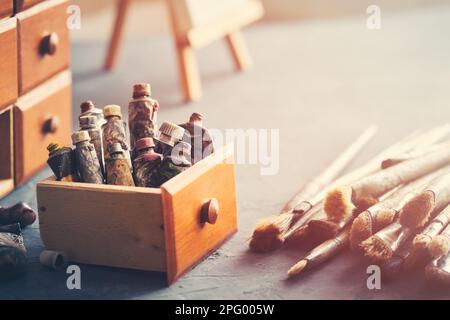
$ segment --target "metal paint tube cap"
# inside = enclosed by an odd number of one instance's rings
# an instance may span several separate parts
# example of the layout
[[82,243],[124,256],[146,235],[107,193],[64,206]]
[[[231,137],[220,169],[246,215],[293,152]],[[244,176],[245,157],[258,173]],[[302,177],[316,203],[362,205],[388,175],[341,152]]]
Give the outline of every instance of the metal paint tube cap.
[[93,102],[89,100],[87,101],[86,101],[82,103],[81,102],[80,108],[82,113],[84,113],[92,110],[95,109],[95,106]]
[[151,88],[150,84],[146,83],[138,83],[133,86],[133,97],[151,96]]
[[136,141],[135,145],[136,151],[139,151],[143,149],[150,148],[154,148],[155,146],[154,140],[152,138],[148,137],[149,138],[143,138]]
[[185,130],[181,127],[171,122],[166,121],[162,123],[159,129],[160,133],[161,133],[160,140],[165,143],[169,144],[173,146],[174,142],[181,140],[183,138]]
[[193,123],[194,122],[202,122],[203,120],[203,115],[199,113],[195,112],[190,116],[189,122]]
[[108,105],[104,107],[104,116],[106,117],[113,116],[117,116],[121,118],[122,118],[121,107],[117,105]]
[[79,124],[81,128],[89,128],[96,127],[97,125],[97,117],[95,116],[83,116],[79,118]]
[[57,143],[50,143],[47,147],[48,152],[49,150],[49,154],[50,154],[57,151],[57,150],[61,149],[61,146]]
[[86,141],[90,141],[90,137],[88,132],[86,131],[79,131],[72,134],[72,141],[74,145],[80,142]]
[[115,143],[109,146],[109,153],[111,154],[118,153],[122,153],[124,151],[121,144],[119,143]]

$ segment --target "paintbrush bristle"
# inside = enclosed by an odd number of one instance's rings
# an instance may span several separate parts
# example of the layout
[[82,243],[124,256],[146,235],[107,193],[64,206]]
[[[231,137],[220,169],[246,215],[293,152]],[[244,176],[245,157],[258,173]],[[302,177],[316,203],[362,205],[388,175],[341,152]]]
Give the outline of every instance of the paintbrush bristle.
[[410,228],[415,228],[423,226],[428,220],[431,213],[434,208],[435,198],[433,192],[427,191],[419,194],[406,203],[399,213],[399,222],[404,226]]
[[276,215],[265,218],[260,221],[255,229],[249,242],[249,246],[252,251],[260,253],[265,253],[273,251],[277,249],[281,246],[283,242],[282,237],[282,233],[286,231],[293,217],[293,214],[279,214],[281,215]]
[[437,235],[439,236],[434,237],[432,241],[429,244],[428,249],[433,258],[438,258],[448,253],[450,249],[450,241],[446,236],[442,235]]
[[423,234],[419,234],[415,236],[413,240],[413,244],[414,248],[419,249],[424,249],[428,247],[432,239],[430,236]]
[[382,209],[378,212],[377,217],[377,225],[380,227],[378,228],[382,228],[392,223],[393,222],[397,212],[393,209]]
[[352,192],[350,187],[341,187],[332,190],[328,192],[325,198],[324,203],[324,210],[326,213],[329,220],[338,222],[351,215],[355,207],[351,201],[351,194]]
[[340,229],[340,226],[336,223],[332,221],[326,220],[313,220],[309,222],[308,226],[310,229],[311,233],[318,235],[320,235],[320,238],[325,240],[330,239],[336,236]]
[[301,260],[289,269],[287,274],[289,278],[293,277],[301,273],[306,267],[308,263],[308,260],[304,259],[302,260]]
[[354,204],[356,206],[353,211],[353,215],[357,215],[365,211],[373,206],[379,202],[380,201],[376,198],[370,197],[363,197],[363,198],[358,200],[358,202]]
[[373,233],[372,220],[371,216],[369,212],[365,211],[357,216],[352,224],[350,231],[350,246],[352,250],[357,251],[361,250],[360,244],[365,240],[369,238]]
[[385,261],[391,258],[393,254],[392,250],[386,244],[386,243],[376,236],[373,236],[368,239],[362,242],[361,246],[366,256],[374,260],[379,261]]

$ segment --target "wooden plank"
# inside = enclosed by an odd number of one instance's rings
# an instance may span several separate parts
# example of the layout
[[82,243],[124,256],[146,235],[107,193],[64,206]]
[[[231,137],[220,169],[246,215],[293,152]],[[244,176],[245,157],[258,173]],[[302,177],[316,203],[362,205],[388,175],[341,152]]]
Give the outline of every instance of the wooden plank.
[[[162,186],[162,193],[165,231],[167,269],[168,283],[170,284],[219,246],[237,230],[237,214],[234,167],[233,146],[230,145],[199,162],[195,166],[172,179]],[[217,199],[220,207],[219,216],[215,224],[201,224],[200,219],[200,211],[203,204],[213,198]]]
[[[71,75],[70,71],[64,71],[43,84],[18,99],[14,110],[15,116],[15,176],[16,184],[20,184],[45,166],[48,155],[46,148],[50,142],[57,142],[66,145],[71,145],[70,137],[72,132],[71,107]],[[52,121],[55,126],[54,131],[49,130],[48,125]]]
[[18,72],[17,55],[18,54],[17,47],[17,33],[16,26],[17,22],[16,18],[11,18],[0,22],[0,96],[0,111],[16,100],[18,95]]
[[0,198],[11,192],[14,188],[13,163],[13,114],[12,107],[9,108],[0,113]]
[[[41,83],[69,66],[70,52],[69,31],[66,25],[67,17],[66,11],[68,3],[68,0],[50,0],[38,4],[31,8],[17,14],[18,21],[19,41],[19,90],[20,94],[27,92]],[[53,52],[43,50],[47,46],[43,46],[45,36],[51,34],[57,38],[56,50]]]
[[37,185],[37,194],[40,223],[40,234],[47,249],[62,251],[67,253],[71,261],[82,263],[162,272],[166,271],[165,256],[165,248],[162,213],[161,194],[160,189],[74,183],[45,180]]
[[185,37],[185,39],[181,40],[186,42],[191,46],[195,48],[200,48],[226,35],[234,32],[258,20],[263,16],[264,12],[262,5],[259,1],[249,1],[238,9],[224,14],[206,22],[204,24],[195,26],[191,29],[179,33],[179,37]]

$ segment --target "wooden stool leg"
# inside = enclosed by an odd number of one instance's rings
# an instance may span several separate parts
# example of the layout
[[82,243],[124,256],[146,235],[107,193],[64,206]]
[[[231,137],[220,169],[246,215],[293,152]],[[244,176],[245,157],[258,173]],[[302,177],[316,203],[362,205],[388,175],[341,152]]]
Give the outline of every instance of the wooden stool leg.
[[197,61],[195,55],[194,49],[188,45],[180,43],[176,43],[176,48],[178,61],[180,82],[183,95],[185,101],[195,101],[200,99],[202,95],[201,83]]
[[110,40],[106,58],[105,60],[104,67],[105,70],[111,70],[115,67],[117,58],[118,51],[122,41],[123,35],[124,24],[126,19],[127,12],[129,8],[130,0],[117,0],[116,7],[116,16],[112,34]]
[[243,71],[251,67],[252,63],[252,59],[251,58],[244,40],[242,35],[240,31],[235,31],[225,36],[225,39],[230,50],[235,66],[237,70]]

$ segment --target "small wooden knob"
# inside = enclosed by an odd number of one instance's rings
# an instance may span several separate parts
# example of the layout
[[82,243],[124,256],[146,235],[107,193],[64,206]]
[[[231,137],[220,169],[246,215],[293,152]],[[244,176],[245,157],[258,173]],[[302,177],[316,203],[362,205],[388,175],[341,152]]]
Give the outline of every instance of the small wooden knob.
[[46,54],[50,55],[54,55],[56,53],[59,42],[59,37],[56,33],[52,32],[52,33],[45,35],[42,39],[40,45],[40,52],[42,55],[46,55]]
[[48,133],[55,133],[58,129],[60,125],[60,118],[57,116],[52,116],[45,120],[43,127],[43,132],[47,134]]
[[217,220],[220,209],[218,200],[214,198],[212,198],[202,205],[201,211],[200,220],[202,224],[207,223],[211,224],[215,224]]

